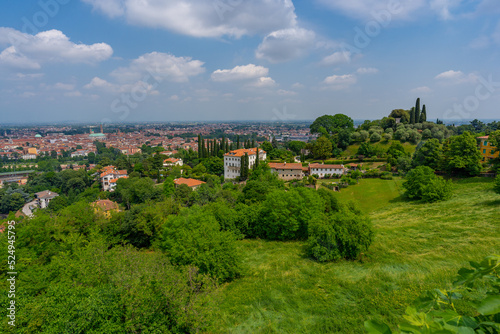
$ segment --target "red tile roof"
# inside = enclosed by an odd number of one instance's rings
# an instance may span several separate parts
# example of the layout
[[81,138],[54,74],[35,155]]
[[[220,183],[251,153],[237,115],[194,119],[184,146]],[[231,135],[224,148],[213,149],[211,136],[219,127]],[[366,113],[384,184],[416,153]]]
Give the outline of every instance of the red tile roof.
[[190,178],[177,178],[179,179],[175,179],[174,182],[177,185],[186,184],[187,186],[192,187],[198,186],[205,183],[205,182]]
[[302,168],[303,168],[301,163],[269,163],[269,167],[272,169],[293,169],[302,170]]
[[[224,156],[237,157],[241,157],[245,155],[246,152],[249,155],[255,155],[256,153],[257,148],[251,148],[249,149],[239,149],[231,151],[225,154]],[[259,149],[260,154],[262,154],[267,153],[261,149]]]

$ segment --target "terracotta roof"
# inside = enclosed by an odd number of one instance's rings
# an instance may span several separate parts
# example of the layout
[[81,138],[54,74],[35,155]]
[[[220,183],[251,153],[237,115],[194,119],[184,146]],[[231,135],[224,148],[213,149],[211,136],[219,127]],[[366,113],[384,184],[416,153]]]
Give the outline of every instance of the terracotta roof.
[[[235,157],[241,157],[245,155],[246,152],[249,155],[255,155],[257,149],[255,148],[251,148],[249,149],[239,149],[231,151],[225,154],[224,156]],[[260,154],[267,153],[261,149],[259,149]]]
[[35,193],[36,198],[41,199],[51,199],[56,197],[59,196],[57,193],[46,190],[41,192]]
[[300,163],[269,163],[269,167],[272,169],[293,169],[302,170],[302,164]]
[[205,182],[190,178],[177,178],[179,179],[175,179],[174,182],[177,185],[186,184],[187,186],[192,187],[198,186],[205,183]]
[[171,158],[167,158],[169,159],[165,159],[164,162],[170,162],[174,163],[179,161],[182,159]]
[[93,206],[102,209],[103,211],[118,210],[119,208],[119,204],[110,200],[99,200],[97,201],[92,203]]
[[489,139],[489,136],[483,136],[481,137],[476,137],[479,139]]
[[309,168],[313,168],[330,169],[342,169],[345,167],[342,165],[337,165],[319,164],[311,164],[310,163]]

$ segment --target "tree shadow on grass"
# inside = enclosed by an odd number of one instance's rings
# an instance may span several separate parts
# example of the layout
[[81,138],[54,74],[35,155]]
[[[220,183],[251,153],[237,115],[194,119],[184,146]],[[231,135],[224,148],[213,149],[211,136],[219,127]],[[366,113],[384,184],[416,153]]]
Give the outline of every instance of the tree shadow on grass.
[[482,204],[485,206],[500,206],[500,198],[495,200],[486,201]]
[[407,202],[405,203],[410,203],[414,202],[412,201],[407,197],[404,195],[399,195],[399,196],[394,198],[390,200],[389,199],[389,203],[400,203]]

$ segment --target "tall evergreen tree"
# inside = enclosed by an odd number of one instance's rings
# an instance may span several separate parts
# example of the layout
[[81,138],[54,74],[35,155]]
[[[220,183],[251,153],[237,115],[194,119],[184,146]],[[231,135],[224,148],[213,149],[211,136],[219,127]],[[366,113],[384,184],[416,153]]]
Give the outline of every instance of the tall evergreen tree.
[[427,118],[426,111],[426,107],[427,106],[423,105],[422,110],[420,117],[420,123],[426,122]]
[[420,121],[420,115],[421,111],[420,106],[420,98],[417,98],[415,108],[415,123],[419,123]]
[[260,163],[260,160],[259,149],[257,146],[256,151],[256,159],[254,164],[253,169],[257,169]]
[[256,147],[255,143],[255,139],[252,139],[251,147],[254,148],[252,147]]
[[202,157],[201,142],[201,134],[198,134],[198,158],[201,159]]
[[411,107],[413,108],[410,111],[410,124],[415,124],[415,107]]
[[245,154],[241,159],[240,179],[242,181],[247,180],[249,172],[249,158],[247,153],[245,153]]
[[240,149],[240,138],[238,134],[237,138],[237,142],[236,145],[237,149]]

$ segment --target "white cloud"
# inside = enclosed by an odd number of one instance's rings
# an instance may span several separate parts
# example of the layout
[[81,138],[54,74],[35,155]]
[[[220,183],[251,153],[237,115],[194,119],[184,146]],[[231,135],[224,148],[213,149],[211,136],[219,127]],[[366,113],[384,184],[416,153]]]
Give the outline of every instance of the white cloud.
[[55,89],[62,90],[67,90],[69,91],[74,90],[75,86],[74,84],[56,83],[54,86]]
[[277,91],[277,94],[283,96],[292,96],[297,95],[297,93],[293,91],[289,91],[281,89]]
[[273,63],[284,62],[301,57],[307,54],[316,44],[315,40],[316,36],[313,31],[300,28],[289,28],[291,29],[286,29],[275,31],[267,35],[259,46],[256,52],[256,57],[259,59],[265,59]]
[[170,96],[169,100],[173,101],[177,101],[179,100],[179,96],[177,95],[174,95]]
[[116,86],[110,83],[105,80],[98,77],[94,77],[89,84],[85,85],[84,88],[87,89],[94,89],[96,88],[108,90],[115,90],[116,88]]
[[110,58],[113,53],[112,49],[108,44],[102,43],[98,43],[90,45],[72,43],[68,37],[58,30],[52,30],[41,32],[35,35],[26,34],[11,28],[0,27],[0,43],[9,46],[0,53],[0,63],[4,63],[8,66],[26,69],[40,69],[43,63],[82,63],[91,64],[103,61]]
[[335,11],[339,11],[348,16],[364,20],[373,20],[377,21],[383,25],[387,25],[394,20],[413,20],[421,15],[427,15],[430,11],[442,19],[447,20],[453,18],[453,10],[458,9],[463,0],[401,0],[397,1],[383,0],[352,0],[348,1],[342,0],[318,0],[316,1]]
[[298,83],[294,83],[291,87],[294,89],[301,89],[305,87],[303,84],[296,82]]
[[198,75],[205,72],[204,63],[198,60],[193,60],[189,57],[177,57],[165,53],[154,52],[145,54],[132,61],[128,67],[119,68],[110,74],[120,82],[131,82],[148,79],[152,74],[154,80],[160,81],[165,79],[174,82],[185,82],[189,81],[189,77]]
[[326,86],[325,88],[331,89],[338,90],[344,89],[349,87],[357,82],[357,78],[355,75],[351,74],[348,74],[344,75],[333,75],[326,78],[323,82]]
[[276,83],[272,78],[268,77],[262,77],[247,85],[247,87],[262,88],[270,88],[276,86]]
[[123,17],[131,24],[159,28],[164,28],[181,34],[198,37],[214,37],[229,36],[238,38],[244,35],[264,34],[280,29],[292,27],[296,24],[295,8],[291,0],[270,0],[234,1],[216,0],[212,1],[200,0],[166,0],[158,1],[136,0],[81,0],[92,6],[94,10],[99,11],[112,18]]
[[364,74],[375,74],[379,72],[379,70],[375,68],[358,68],[356,72],[359,74],[363,75]]
[[422,87],[417,87],[411,90],[411,93],[416,94],[423,94],[430,93],[432,91],[429,87],[425,86],[420,86]]
[[232,69],[225,69],[223,70],[219,69],[213,72],[211,76],[212,80],[218,82],[223,82],[244,80],[253,79],[267,76],[269,72],[269,69],[262,66],[257,66],[253,64],[247,64],[249,65],[237,66]]
[[443,83],[454,84],[469,83],[473,83],[477,82],[478,78],[476,74],[472,73],[466,75],[462,71],[458,71],[451,70],[444,72],[443,72],[439,74],[434,79],[438,80]]
[[320,63],[320,65],[326,66],[330,66],[345,63],[349,63],[351,60],[351,53],[347,51],[343,52],[342,51],[338,51],[322,59]]

